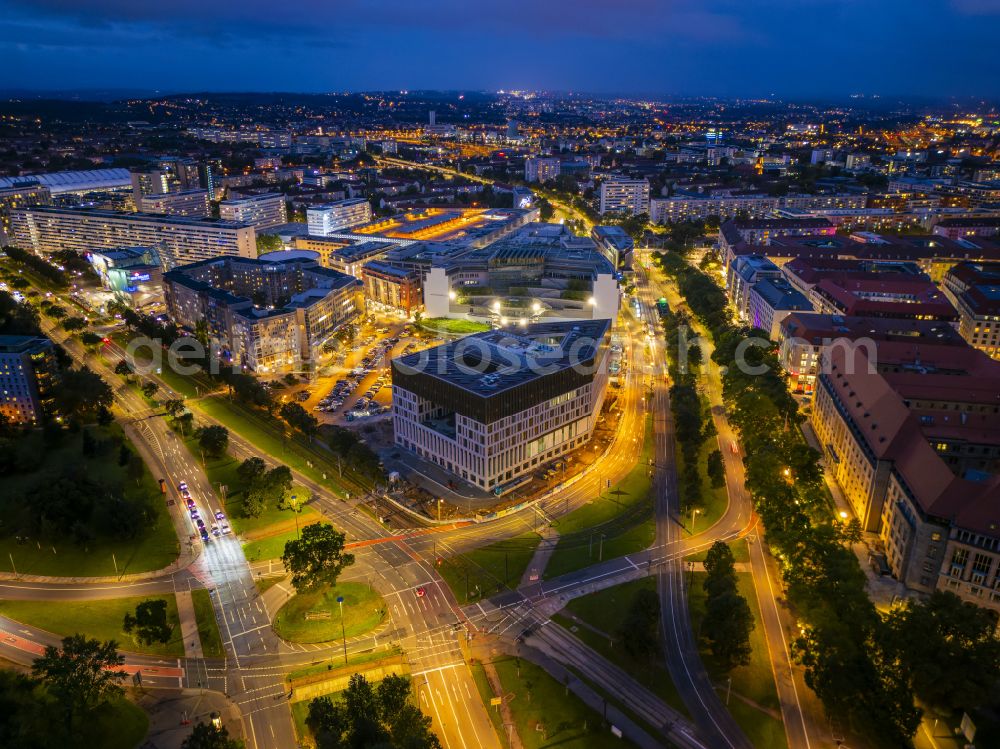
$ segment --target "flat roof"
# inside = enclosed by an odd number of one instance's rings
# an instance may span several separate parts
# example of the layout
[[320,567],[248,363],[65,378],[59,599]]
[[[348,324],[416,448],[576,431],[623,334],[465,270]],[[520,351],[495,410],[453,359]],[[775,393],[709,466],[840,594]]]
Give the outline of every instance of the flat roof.
[[394,367],[405,373],[417,373],[449,383],[481,398],[487,399],[559,371],[581,365],[593,359],[610,327],[610,320],[538,323],[521,328],[512,326],[476,334],[392,360]]

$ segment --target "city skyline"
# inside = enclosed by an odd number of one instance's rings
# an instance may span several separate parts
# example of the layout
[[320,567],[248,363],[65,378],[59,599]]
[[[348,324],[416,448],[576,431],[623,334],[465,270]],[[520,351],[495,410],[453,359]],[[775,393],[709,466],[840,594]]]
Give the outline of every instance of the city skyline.
[[[353,91],[403,89],[494,90],[506,88],[648,95],[774,96],[782,98],[846,97],[853,94],[932,97],[1000,95],[1000,61],[990,51],[1000,25],[1000,4],[994,0],[936,0],[915,6],[896,0],[871,4],[771,0],[746,6],[719,0],[706,3],[635,0],[619,4],[550,2],[539,7],[517,1],[490,8],[468,7],[448,1],[416,10],[403,3],[382,4],[376,13],[362,3],[304,3],[296,14],[275,17],[273,6],[257,2],[198,4],[185,1],[158,8],[120,0],[101,0],[85,3],[0,1],[7,22],[0,36],[10,88],[51,89],[117,88],[168,91]],[[949,64],[943,66],[934,50],[947,50]]]

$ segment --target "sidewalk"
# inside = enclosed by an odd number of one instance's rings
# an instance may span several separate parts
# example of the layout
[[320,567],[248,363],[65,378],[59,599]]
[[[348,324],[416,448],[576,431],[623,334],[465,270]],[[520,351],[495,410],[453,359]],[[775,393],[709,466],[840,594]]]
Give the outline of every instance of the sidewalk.
[[149,729],[141,746],[150,749],[181,749],[182,743],[189,737],[194,726],[200,722],[209,723],[213,713],[217,713],[230,738],[239,740],[246,738],[243,723],[238,707],[220,692],[194,689],[174,690],[143,690],[135,702],[149,715]]
[[198,630],[197,620],[193,603],[191,590],[178,590],[175,594],[176,603],[186,658],[202,658],[204,654]]
[[[852,548],[867,579],[867,593],[877,607],[888,607],[899,598],[907,597],[908,593],[904,585],[893,577],[876,573],[869,561],[869,553],[880,541],[875,533],[864,533],[861,542],[853,544]],[[847,517],[854,517],[854,512],[836,480],[829,471],[819,443],[809,421],[804,421],[801,426],[801,430],[808,444],[821,453],[820,463],[825,483],[832,495],[837,513],[847,513]]]
[[544,526],[540,533],[542,539],[535,551],[533,556],[523,574],[518,587],[523,587],[539,580],[544,576],[545,569],[557,546],[559,537],[559,532],[549,526]]

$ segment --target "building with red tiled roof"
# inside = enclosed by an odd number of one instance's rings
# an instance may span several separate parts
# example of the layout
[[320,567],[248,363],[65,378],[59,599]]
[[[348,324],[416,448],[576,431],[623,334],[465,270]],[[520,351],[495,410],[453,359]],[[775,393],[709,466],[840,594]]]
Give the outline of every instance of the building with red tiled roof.
[[943,288],[959,314],[959,332],[970,344],[995,358],[1000,358],[1000,263],[980,263],[964,262],[956,265],[944,277]]
[[[857,345],[831,347],[824,355],[810,419],[828,466],[865,530],[878,533],[892,574],[911,588],[927,592],[942,587],[978,604],[1000,609],[1000,482],[996,473],[998,430],[992,425],[1000,419],[1000,366],[971,348],[930,351],[928,346],[918,359],[919,343],[886,343],[877,350]],[[994,450],[976,466],[968,460],[954,460],[945,440],[970,437],[993,443],[975,446]]]

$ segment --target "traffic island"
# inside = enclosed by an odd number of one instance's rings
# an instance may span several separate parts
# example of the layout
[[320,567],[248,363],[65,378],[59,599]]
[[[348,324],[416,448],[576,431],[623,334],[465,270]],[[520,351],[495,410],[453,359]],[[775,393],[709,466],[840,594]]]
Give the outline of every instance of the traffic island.
[[353,638],[370,633],[380,627],[387,617],[387,605],[381,595],[364,583],[343,582],[335,586],[323,588],[315,592],[293,595],[278,611],[273,622],[274,631],[279,637],[288,642],[306,644]]

